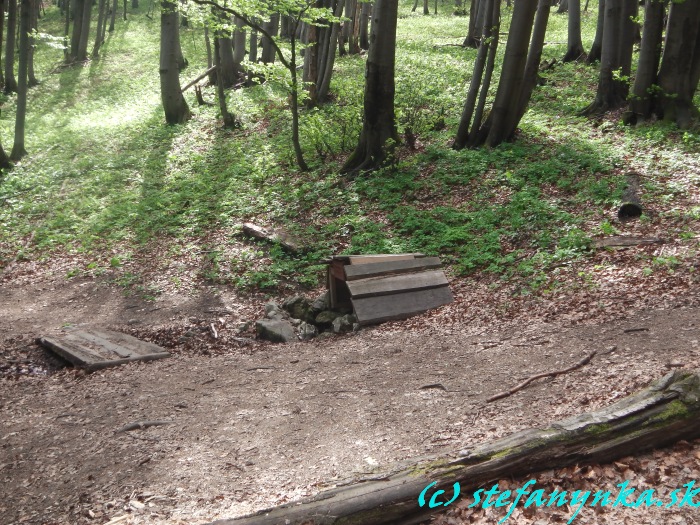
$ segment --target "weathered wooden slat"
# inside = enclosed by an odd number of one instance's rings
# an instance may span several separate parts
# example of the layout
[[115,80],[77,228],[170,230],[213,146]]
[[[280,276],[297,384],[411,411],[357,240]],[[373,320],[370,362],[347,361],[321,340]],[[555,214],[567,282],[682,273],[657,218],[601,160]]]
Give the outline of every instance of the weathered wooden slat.
[[[345,263],[350,263],[351,259],[366,258],[370,260],[367,262],[372,262],[378,258],[395,258],[400,257],[404,258],[406,257],[421,258],[426,256],[422,253],[407,253],[405,254],[383,254],[361,255],[336,255],[332,257],[320,262],[325,263],[329,263],[332,261],[341,261]],[[354,264],[358,264],[356,261]]]
[[348,282],[347,285],[352,295],[353,300],[365,297],[373,297],[426,289],[436,288],[449,285],[447,279],[441,270],[431,270],[429,271],[413,274],[406,274],[357,280]]
[[408,260],[412,260],[416,257],[412,254],[402,254],[398,255],[386,254],[385,255],[379,254],[374,255],[369,255],[349,256],[349,263],[352,265],[384,262]]
[[146,361],[168,357],[171,355],[155,344],[142,341],[130,335],[112,331],[91,329],[71,331],[61,336],[51,337],[39,337],[37,342],[53,351],[75,365],[90,370],[94,370],[123,364],[134,361]]
[[[73,340],[78,339],[88,341],[98,348],[98,352],[101,354],[106,353],[108,358],[110,357],[109,352],[116,354],[123,358],[128,358],[133,357],[132,351],[124,346],[121,346],[110,341],[101,334],[90,334],[89,332],[77,331],[66,335]],[[99,350],[104,350],[104,352],[99,352]]]
[[364,325],[386,321],[406,318],[421,312],[447,304],[453,301],[453,297],[448,285],[443,287],[372,297],[353,299],[353,305],[359,324]]
[[38,342],[43,346],[45,346],[76,366],[85,367],[99,361],[102,357],[96,355],[89,349],[85,348],[80,345],[62,339],[58,339],[50,337],[39,337]]
[[423,258],[374,263],[349,265],[345,267],[346,279],[348,281],[394,274],[407,273],[439,268],[441,267],[440,259],[436,257],[427,257]]

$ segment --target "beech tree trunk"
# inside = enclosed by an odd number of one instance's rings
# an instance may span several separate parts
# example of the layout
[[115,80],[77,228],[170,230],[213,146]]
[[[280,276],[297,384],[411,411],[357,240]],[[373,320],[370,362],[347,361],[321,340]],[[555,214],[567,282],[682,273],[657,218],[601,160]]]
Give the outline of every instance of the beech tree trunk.
[[396,30],[398,14],[398,0],[376,0],[372,11],[372,29],[371,38],[372,44],[369,50],[366,66],[364,98],[363,126],[358,145],[342,168],[342,173],[356,173],[377,168],[393,157],[393,146],[400,141],[396,127],[394,103],[395,85],[395,62]]
[[[0,86],[4,86],[4,75],[2,65],[2,51],[4,40],[4,30],[5,8],[5,0],[0,0]],[[0,168],[3,167],[0,162]],[[2,149],[0,145],[0,150]]]
[[92,53],[92,56],[95,58],[99,56],[99,50],[101,46],[102,42],[103,25],[105,24],[106,4],[106,0],[99,0],[98,9],[98,19],[96,35]]
[[599,0],[598,13],[596,31],[593,43],[586,59],[586,63],[591,64],[600,61],[601,57],[603,32],[604,31],[605,9],[605,4],[606,0]]
[[18,81],[14,142],[12,151],[9,158],[14,161],[18,161],[27,153],[25,149],[25,128],[27,104],[28,78],[29,44],[29,33],[31,28],[32,6],[33,0],[21,0],[20,7],[19,44]]
[[632,96],[629,105],[629,110],[624,114],[623,121],[627,124],[635,124],[651,117],[653,97],[652,86],[657,83],[657,74],[659,66],[662,48],[663,24],[667,0],[646,0],[645,17],[638,63]]
[[178,38],[179,28],[177,7],[174,2],[167,0],[161,0],[160,67],[161,98],[167,124],[185,123],[191,116],[189,108],[182,94],[179,79],[178,54]]
[[[34,64],[34,47],[35,41],[34,39],[30,34],[28,52],[28,87],[33,87],[39,84],[39,82],[35,75]],[[33,0],[31,5],[30,26],[30,30],[32,35],[34,31],[38,29],[39,5],[40,0]]]
[[111,14],[109,29],[108,28],[109,32],[110,32],[114,31],[115,27],[116,15],[118,7],[118,0],[113,0]]
[[8,0],[7,25],[6,52],[5,55],[5,79],[4,92],[7,94],[17,92],[18,86],[14,71],[15,43],[16,34],[17,12],[17,0]]
[[233,55],[234,69],[236,77],[240,77],[244,74],[242,64],[245,57],[245,53],[246,35],[244,23],[241,19],[237,18],[235,20],[236,28],[233,37],[234,46]]
[[[226,97],[222,75],[217,75],[217,95],[219,106],[225,128],[233,128],[235,125],[235,118],[228,110],[226,102]],[[221,55],[219,47],[220,47],[223,39],[216,38],[214,45],[214,64],[219,70],[220,64],[220,57]]]
[[676,123],[682,129],[689,128],[692,120],[698,116],[698,110],[693,104],[693,99],[700,77],[700,0],[686,0],[682,3],[672,2],[669,12],[664,49],[658,76],[658,82],[661,92],[656,100],[655,113],[662,119]]
[[218,520],[212,525],[303,525],[413,525],[423,522],[433,513],[444,509],[441,505],[432,510],[429,505],[419,506],[418,497],[427,486],[436,483],[431,492],[444,489],[445,495],[437,501],[444,502],[454,494],[454,484],[458,482],[462,495],[497,479],[527,475],[547,469],[556,469],[575,464],[606,463],[630,454],[668,445],[682,439],[689,440],[700,436],[700,376],[687,371],[675,371],[654,382],[647,387],[605,408],[556,422],[545,428],[528,429],[465,451],[444,456],[434,456],[397,464],[385,472],[347,482],[336,488],[324,491],[313,498],[268,509],[242,518]]
[[10,169],[12,168],[12,164],[4,149],[0,143],[0,169]]
[[[237,70],[234,62],[233,45],[231,36],[225,29],[217,29],[215,33],[215,49],[218,49],[218,66],[216,72],[217,77],[221,77],[224,88],[229,88],[233,86],[237,79]],[[219,13],[218,16],[222,23],[226,21],[226,15],[223,13]]]
[[477,22],[479,15],[479,11],[484,9],[485,4],[489,2],[485,0],[472,0],[470,6],[468,29],[468,33],[463,43],[463,47],[478,48],[479,46],[479,37],[481,36],[482,28],[478,26]]
[[359,35],[359,44],[361,49],[368,50],[369,48],[369,22],[370,14],[372,10],[372,4],[368,2],[358,2],[360,5],[360,12]]
[[[263,37],[262,41],[261,62],[267,64],[274,63],[276,52],[270,41],[267,37]],[[276,37],[279,29],[280,14],[276,13],[270,16],[270,20],[263,25],[263,29],[269,33],[272,37]]]
[[[83,0],[82,5],[83,12],[80,20],[80,24],[78,44],[76,55],[76,61],[83,62],[87,60],[87,53],[91,22],[92,0]],[[74,20],[74,25],[78,25],[78,22]]]
[[596,99],[581,113],[585,115],[598,115],[621,107],[625,104],[629,88],[628,80],[630,75],[632,52],[635,33],[635,25],[632,19],[636,13],[636,0],[606,0],[599,80]]
[[564,62],[567,62],[579,60],[584,54],[583,44],[581,38],[581,11],[580,0],[567,0],[569,4],[568,9],[568,36],[567,51],[563,59]]

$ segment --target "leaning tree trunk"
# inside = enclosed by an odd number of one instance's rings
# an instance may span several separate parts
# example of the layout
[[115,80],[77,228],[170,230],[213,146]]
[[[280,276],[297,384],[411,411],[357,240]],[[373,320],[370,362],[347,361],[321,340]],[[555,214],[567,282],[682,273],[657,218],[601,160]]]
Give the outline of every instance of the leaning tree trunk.
[[525,77],[529,45],[537,4],[534,0],[519,1],[514,4],[512,20],[509,31],[499,85],[490,114],[476,135],[474,146],[484,144],[493,147],[510,138],[516,129],[509,126],[513,120],[513,116],[518,114],[520,106],[520,93]]
[[579,60],[584,54],[583,44],[581,38],[581,13],[580,0],[568,0],[569,4],[568,13],[568,36],[567,51],[563,59],[564,62],[567,62]]
[[601,59],[598,86],[595,100],[581,112],[585,115],[598,115],[622,107],[625,103],[630,88],[626,79],[630,76],[632,51],[635,33],[635,25],[632,19],[636,12],[636,0],[606,0]]
[[[491,68],[486,71],[486,80],[482,83],[483,76],[490,50],[494,56],[498,43],[498,36],[500,24],[499,17],[500,0],[481,0],[482,8],[486,10],[486,16],[482,35],[478,49],[468,93],[457,134],[453,147],[455,149],[462,149],[467,145],[470,131],[474,126],[478,129],[481,124],[481,116],[483,112],[483,105],[480,112],[477,107],[477,116],[473,119],[478,94],[480,90],[482,94],[488,92],[493,66],[493,60],[490,64]],[[480,101],[485,105],[485,97]]]
[[699,112],[693,103],[693,97],[697,88],[700,71],[700,0],[686,0],[682,3],[672,2],[669,13],[665,44],[657,81],[661,91],[656,100],[654,112],[665,120],[674,122],[681,128],[688,128]]
[[177,36],[179,29],[177,7],[174,2],[167,0],[161,0],[160,66],[161,97],[167,124],[183,123],[189,119],[191,115],[189,108],[182,94],[179,79],[178,54],[178,40]]
[[355,173],[376,168],[384,164],[387,159],[393,157],[393,144],[400,142],[396,126],[394,105],[395,83],[395,62],[396,30],[398,14],[398,0],[376,0],[372,14],[372,31],[371,35],[372,45],[369,50],[366,66],[364,98],[364,112],[363,125],[358,146],[348,159],[342,169],[342,173]]
[[27,153],[25,149],[25,128],[27,104],[28,78],[29,44],[29,35],[31,27],[32,7],[33,0],[21,0],[20,9],[19,40],[18,86],[17,93],[17,107],[16,111],[14,143],[12,151],[9,158],[14,161],[18,161]]
[[[443,503],[453,497],[469,492],[494,480],[528,475],[547,469],[557,469],[576,464],[606,463],[630,454],[668,445],[682,439],[688,440],[700,436],[700,376],[687,371],[675,371],[654,382],[644,389],[629,396],[608,407],[553,423],[545,428],[528,429],[459,453],[422,458],[413,462],[398,463],[384,473],[376,473],[368,477],[348,481],[335,488],[327,490],[308,500],[290,503],[240,518],[215,521],[215,525],[300,525],[310,523],[317,525],[413,525],[426,521],[431,514],[444,510]],[[420,495],[425,493],[430,490],[429,496],[444,490],[444,498],[437,498],[439,505],[420,505]]]
[[6,49],[5,60],[5,79],[4,92],[7,94],[17,92],[18,86],[14,71],[15,43],[16,34],[17,6],[17,0],[8,0],[7,27]]
[[652,103],[653,99],[652,86],[657,83],[657,73],[660,61],[663,31],[664,27],[663,23],[666,5],[669,0],[646,0],[645,17],[639,59],[631,98],[628,110],[623,117],[623,121],[627,124],[635,124],[649,118],[652,113]]

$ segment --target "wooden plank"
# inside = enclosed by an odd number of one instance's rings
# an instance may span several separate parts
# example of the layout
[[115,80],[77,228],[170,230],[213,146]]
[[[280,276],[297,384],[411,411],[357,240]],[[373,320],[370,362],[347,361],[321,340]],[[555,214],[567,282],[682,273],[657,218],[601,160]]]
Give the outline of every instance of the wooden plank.
[[453,301],[453,296],[448,286],[375,297],[368,297],[353,300],[353,305],[359,324],[364,325],[405,318],[449,303]]
[[405,274],[383,277],[356,280],[347,282],[347,285],[352,295],[353,300],[365,297],[372,297],[397,293],[442,287],[449,284],[442,270],[432,270],[424,272],[412,274]]
[[439,258],[435,257],[426,257],[424,258],[363,264],[349,265],[345,267],[346,280],[349,281],[373,277],[377,277],[395,274],[415,272],[431,269],[441,268],[441,263]]
[[415,259],[413,254],[378,254],[374,255],[369,255],[349,256],[349,262],[351,265],[358,264],[363,264],[385,262],[392,261],[411,260]]
[[90,370],[94,370],[135,361],[144,361],[168,357],[171,355],[160,347],[152,343],[142,341],[132,336],[118,332],[90,328],[82,330],[75,330],[58,337],[38,337],[38,342],[48,348],[75,365]]
[[321,263],[329,263],[332,261],[341,261],[348,264],[352,258],[358,258],[363,257],[372,258],[393,257],[412,256],[415,258],[421,258],[426,256],[422,253],[408,253],[406,254],[384,254],[362,255],[359,254],[355,255],[352,254],[348,255],[337,255],[333,256],[329,259],[321,261]]

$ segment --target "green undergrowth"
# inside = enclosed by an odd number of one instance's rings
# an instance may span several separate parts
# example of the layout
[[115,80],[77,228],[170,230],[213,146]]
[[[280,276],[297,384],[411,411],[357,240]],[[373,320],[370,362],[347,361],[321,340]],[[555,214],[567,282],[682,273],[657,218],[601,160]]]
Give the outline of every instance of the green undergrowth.
[[[200,258],[200,278],[248,289],[318,285],[323,270],[318,261],[334,253],[396,253],[409,251],[441,256],[459,276],[487,272],[539,286],[550,267],[585,256],[592,236],[612,227],[604,219],[619,201],[626,158],[631,150],[671,165],[685,153],[700,150],[698,129],[683,132],[658,124],[627,130],[614,121],[606,122],[608,136],[576,113],[593,99],[597,70],[581,63],[559,64],[543,74],[547,83],[536,90],[516,141],[493,149],[453,151],[451,146],[477,51],[458,47],[466,33],[468,18],[451,16],[451,6],[442,2],[439,16],[411,13],[409,2],[402,2],[398,33],[396,106],[400,134],[417,136],[416,151],[405,147],[396,166],[351,180],[338,174],[340,165],[356,143],[361,125],[364,57],[338,57],[332,87],[333,103],[301,112],[302,147],[312,170],[302,174],[295,167],[287,93],[274,78],[254,87],[228,92],[229,108],[243,124],[239,131],[222,130],[215,106],[197,106],[191,91],[186,95],[195,116],[182,126],[165,126],[160,105],[158,69],[158,17],[147,19],[145,8],[133,10],[108,38],[98,59],[68,68],[61,66],[62,51],[39,43],[36,70],[42,83],[30,92],[26,159],[0,179],[0,268],[17,256],[38,260],[68,252],[85,256],[67,275],[122,269],[121,261],[156,244],[170,246],[158,256],[175,260],[195,252]],[[304,255],[291,255],[279,248],[243,239],[239,224],[247,221],[286,229],[313,247]],[[183,83],[205,70],[206,58],[202,30],[197,28],[182,29],[182,46],[191,66],[180,75]],[[560,59],[565,49],[566,17],[552,13],[543,60]],[[684,195],[689,189],[661,177],[649,181],[649,190],[658,202]],[[3,99],[0,133],[6,149],[10,149],[14,117],[14,97]],[[50,6],[41,22],[43,32],[61,34],[63,25],[56,7]],[[583,19],[585,48],[592,41],[597,7],[593,1]],[[114,283],[127,288],[146,285],[132,269],[122,271]],[[503,32],[507,31],[510,13],[504,6]],[[214,91],[206,87],[204,97],[213,102]]]

